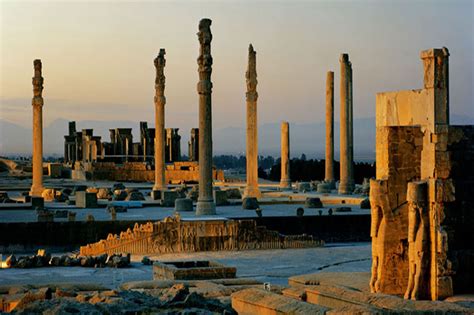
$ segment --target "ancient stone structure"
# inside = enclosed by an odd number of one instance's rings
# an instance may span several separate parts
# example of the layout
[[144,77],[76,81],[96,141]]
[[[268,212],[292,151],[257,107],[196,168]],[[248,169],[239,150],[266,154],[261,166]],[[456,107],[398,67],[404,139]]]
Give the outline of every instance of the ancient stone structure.
[[347,54],[341,54],[340,61],[341,80],[340,83],[340,173],[339,194],[351,194],[354,189],[353,164],[353,126],[352,115],[353,111],[352,98],[352,65]]
[[439,299],[468,290],[474,278],[472,267],[474,259],[474,238],[471,231],[474,221],[474,164],[474,126],[449,126],[449,104],[448,49],[428,49],[420,54],[424,67],[424,89],[378,93],[376,99],[376,180],[371,181],[370,200],[372,211],[372,245],[373,261],[371,291],[401,295],[413,299]]
[[165,145],[164,141],[165,137],[165,126],[164,117],[165,113],[164,108],[166,101],[164,94],[165,84],[164,68],[166,63],[165,56],[165,49],[160,49],[160,52],[154,62],[156,68],[155,91],[155,96],[154,100],[155,104],[155,183],[152,190],[162,190],[166,189],[165,176]]
[[256,53],[251,44],[249,46],[248,66],[246,74],[247,90],[246,96],[247,110],[246,150],[246,170],[247,184],[244,195],[248,197],[254,197],[258,198],[261,197],[261,193],[258,187],[258,138],[257,115],[257,102],[258,96],[257,89]]
[[188,155],[189,161],[199,161],[199,129],[197,128],[192,128],[190,134],[190,139],[188,143]]
[[290,168],[290,156],[289,124],[288,122],[282,122],[281,125],[281,174],[280,189],[291,189]]
[[[140,121],[140,142],[133,142],[132,128],[117,128],[109,130],[110,136],[110,142],[101,141],[101,136],[95,136],[93,129],[83,129],[80,131],[76,131],[76,122],[72,120],[69,124],[69,134],[64,136],[64,162],[74,165],[75,161],[84,162],[113,162],[117,163],[132,162],[142,162],[153,163],[154,159],[154,150],[155,128],[148,128],[148,123],[144,121]],[[179,128],[166,128],[164,141],[165,145],[165,162],[168,163],[180,161],[181,157],[180,146],[181,137],[178,133]]]
[[315,240],[311,236],[305,235],[283,236],[276,231],[271,231],[257,225],[255,220],[232,220],[228,219],[214,220],[189,221],[183,220],[177,217],[169,217],[154,223],[150,222],[141,225],[135,224],[134,228],[116,235],[109,234],[106,240],[80,247],[80,255],[94,255],[110,253],[153,254],[207,251],[263,249],[300,248],[322,246],[324,242]]
[[[113,162],[96,162],[87,169],[81,168],[73,170],[73,179],[101,180],[120,181],[134,181],[141,182],[145,181],[154,182],[154,171],[150,166],[142,162],[128,162],[117,164]],[[182,161],[170,163],[166,165],[165,174],[165,182],[168,184],[191,183],[197,183],[199,180],[199,166],[197,162]],[[213,180],[224,181],[224,175],[223,170],[212,168],[212,176]]]
[[212,173],[212,105],[211,101],[212,87],[211,77],[212,69],[212,65],[211,46],[212,36],[210,28],[212,21],[209,19],[202,19],[199,23],[199,32],[197,33],[200,44],[200,53],[197,60],[198,64],[199,80],[197,87],[199,98],[199,169],[200,173],[199,184],[199,196],[196,208],[196,215],[211,214],[215,214],[215,206],[212,193],[213,188]]
[[43,185],[43,133],[43,127],[42,110],[44,102],[42,95],[43,88],[42,65],[41,60],[37,59],[34,62],[34,77],[32,78],[33,88],[33,97],[32,101],[33,113],[33,162],[32,168],[33,168],[32,183],[30,195],[40,197],[44,188]]
[[166,128],[166,135],[165,158],[166,163],[167,162],[178,161],[181,159],[181,137],[178,133],[179,128]]
[[325,171],[325,182],[329,184],[331,188],[335,188],[334,165],[334,72],[328,70],[327,74],[326,85],[326,130]]

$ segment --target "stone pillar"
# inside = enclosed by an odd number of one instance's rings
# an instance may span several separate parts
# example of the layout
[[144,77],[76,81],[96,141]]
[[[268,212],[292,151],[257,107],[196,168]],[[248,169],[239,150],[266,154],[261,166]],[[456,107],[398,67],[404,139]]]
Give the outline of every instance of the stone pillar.
[[256,53],[251,44],[249,46],[248,68],[246,73],[247,91],[246,95],[247,115],[246,146],[246,167],[247,185],[244,194],[245,197],[254,197],[259,198],[261,197],[261,193],[258,187],[258,140],[257,117],[257,104],[258,94],[256,89],[258,81],[257,82],[256,61]]
[[212,84],[211,80],[212,66],[211,46],[212,36],[210,28],[212,21],[209,19],[202,19],[199,23],[199,32],[197,33],[200,44],[200,54],[197,60],[198,64],[199,80],[197,87],[199,98],[199,193],[196,210],[196,215],[216,214],[215,205],[213,198],[212,173],[212,106],[211,102]]
[[354,181],[352,175],[352,168],[353,160],[351,152],[352,152],[352,117],[351,92],[352,88],[351,76],[351,64],[349,60],[348,54],[342,54],[340,58],[341,75],[340,90],[340,168],[340,173],[339,194],[351,194],[354,188]]
[[42,67],[41,60],[37,59],[34,62],[34,76],[32,79],[34,96],[32,100],[33,112],[33,151],[32,172],[33,170],[32,179],[32,184],[30,194],[33,196],[41,197],[42,193],[44,189],[43,184],[43,165],[42,167],[43,159],[43,131],[42,108],[44,103],[42,95],[43,86]]
[[281,123],[281,174],[280,189],[284,190],[291,189],[290,168],[290,152],[289,141],[290,143],[289,136],[289,123],[285,121]]
[[328,70],[327,74],[326,87],[326,139],[325,172],[325,181],[329,184],[331,189],[335,188],[334,167],[334,72]]
[[165,84],[164,68],[166,63],[165,56],[165,49],[160,49],[159,55],[155,58],[154,63],[156,69],[155,90],[155,95],[154,99],[155,105],[155,147],[154,145],[155,153],[155,182],[153,187],[153,191],[166,190],[165,173],[165,130],[164,115],[165,113],[164,108],[166,101],[164,94]]

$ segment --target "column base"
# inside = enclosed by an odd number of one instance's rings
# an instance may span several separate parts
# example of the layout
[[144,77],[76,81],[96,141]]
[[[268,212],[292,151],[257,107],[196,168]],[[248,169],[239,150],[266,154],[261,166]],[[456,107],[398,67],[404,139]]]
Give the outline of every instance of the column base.
[[262,197],[262,194],[258,187],[246,187],[243,194],[242,198],[250,197],[254,197],[258,199]]
[[345,195],[349,195],[353,193],[355,187],[354,183],[346,182],[347,183],[341,182],[339,183],[338,194]]
[[213,199],[209,199],[211,200],[198,200],[196,206],[196,215],[215,215],[216,213],[216,207],[214,202]]
[[280,190],[292,190],[291,180],[289,179],[282,179],[280,182]]
[[36,185],[38,186],[32,185],[31,188],[30,192],[30,196],[41,197],[42,197],[42,192],[44,191],[44,187],[41,185]]

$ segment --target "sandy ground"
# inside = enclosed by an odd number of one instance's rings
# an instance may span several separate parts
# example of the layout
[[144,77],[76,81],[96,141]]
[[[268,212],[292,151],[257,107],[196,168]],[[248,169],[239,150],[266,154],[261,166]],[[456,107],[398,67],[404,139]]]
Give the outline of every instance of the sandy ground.
[[[180,260],[212,260],[237,268],[237,276],[253,278],[265,282],[281,285],[287,285],[288,278],[295,275],[320,272],[370,272],[371,250],[370,243],[345,243],[343,244],[332,244],[322,248],[298,249],[241,251],[185,253],[150,256],[155,260],[169,261]],[[132,267],[124,269],[68,267],[55,267],[28,269],[0,269],[0,285],[29,284],[27,283],[42,284],[57,282],[76,282],[101,284],[110,287],[115,287],[124,282],[143,280],[152,280],[152,266],[145,266],[140,263],[142,256],[132,256]]]

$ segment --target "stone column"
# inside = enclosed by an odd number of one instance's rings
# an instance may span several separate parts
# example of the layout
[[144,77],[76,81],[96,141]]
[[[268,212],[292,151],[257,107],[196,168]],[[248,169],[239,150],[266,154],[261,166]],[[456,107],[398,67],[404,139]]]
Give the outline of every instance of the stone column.
[[246,95],[247,115],[246,146],[247,155],[246,158],[246,164],[247,186],[244,193],[244,197],[254,197],[259,198],[261,197],[261,193],[258,187],[258,139],[257,116],[257,104],[258,94],[256,89],[258,81],[257,82],[256,61],[256,53],[251,44],[249,45],[248,68],[246,73],[247,91]]
[[326,140],[325,173],[325,181],[329,184],[331,189],[335,188],[334,169],[334,72],[328,70],[327,74],[326,87]]
[[280,188],[283,190],[291,189],[290,168],[290,149],[289,144],[290,140],[289,139],[289,123],[285,121],[281,123],[281,175]]
[[351,194],[354,188],[354,181],[352,175],[352,165],[353,161],[351,153],[352,151],[351,147],[352,129],[352,119],[351,92],[352,88],[351,75],[351,64],[349,60],[348,54],[341,54],[340,61],[341,72],[340,93],[340,173],[339,194]]
[[32,100],[33,112],[33,151],[32,172],[33,170],[32,179],[32,184],[30,194],[33,196],[41,197],[42,193],[44,189],[43,184],[43,165],[42,167],[43,159],[43,132],[42,109],[44,103],[42,95],[43,86],[42,67],[41,60],[37,59],[34,62],[34,76],[32,79],[34,96]]
[[199,194],[196,210],[196,215],[202,215],[215,214],[215,204],[213,199],[212,166],[212,106],[211,102],[212,84],[211,80],[212,66],[211,46],[212,36],[210,28],[212,21],[209,19],[202,19],[199,23],[199,32],[197,33],[200,44],[200,54],[197,60],[198,64],[199,80],[197,87],[199,98]]
[[156,191],[164,190],[167,188],[165,180],[165,127],[164,118],[165,112],[164,108],[166,101],[164,94],[165,84],[164,68],[166,63],[165,56],[165,49],[160,49],[159,55],[155,58],[154,63],[156,69],[155,90],[155,95],[154,99],[155,105],[155,143],[154,147],[155,153],[155,183],[152,190]]

